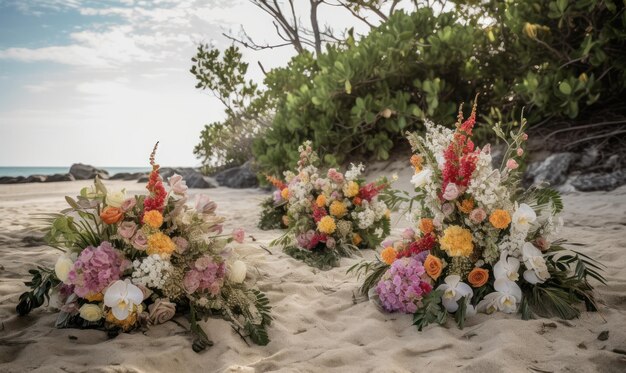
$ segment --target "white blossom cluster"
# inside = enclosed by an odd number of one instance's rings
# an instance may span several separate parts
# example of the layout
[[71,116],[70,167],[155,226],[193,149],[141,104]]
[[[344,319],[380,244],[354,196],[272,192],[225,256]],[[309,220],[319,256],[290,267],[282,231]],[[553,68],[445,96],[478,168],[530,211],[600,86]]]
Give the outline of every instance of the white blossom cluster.
[[345,179],[348,181],[353,181],[357,179],[361,174],[364,171],[365,167],[362,163],[357,164],[359,165],[354,165],[353,162],[350,167],[350,169],[345,172]]
[[502,183],[501,175],[498,170],[494,170],[491,164],[492,160],[491,154],[484,150],[479,154],[476,167],[467,190],[467,193],[471,194],[475,201],[479,203],[485,210],[488,214],[497,209],[503,209],[511,212],[513,207],[510,201],[510,192],[508,187]]
[[169,278],[173,267],[169,261],[163,259],[157,254],[153,254],[141,260],[135,260],[133,263],[134,270],[132,274],[133,280],[134,283],[143,285],[149,288],[154,288],[161,289]]

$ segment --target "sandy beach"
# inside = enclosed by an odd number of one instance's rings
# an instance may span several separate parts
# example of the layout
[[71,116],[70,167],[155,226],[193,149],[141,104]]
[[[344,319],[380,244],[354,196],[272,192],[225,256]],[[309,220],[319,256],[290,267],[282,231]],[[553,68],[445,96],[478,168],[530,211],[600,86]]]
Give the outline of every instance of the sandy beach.
[[[56,261],[57,251],[29,238],[38,235],[36,215],[59,211],[65,207],[64,195],[74,195],[92,181],[13,185],[0,185],[0,372],[355,372],[473,371],[478,372],[626,372],[626,186],[611,192],[577,193],[564,195],[565,204],[563,237],[580,246],[574,247],[605,264],[608,286],[597,286],[597,294],[601,304],[599,313],[583,313],[579,319],[568,321],[545,319],[522,321],[518,315],[480,315],[470,318],[462,331],[450,320],[445,327],[431,326],[421,332],[411,325],[412,316],[381,313],[371,302],[354,297],[359,281],[344,272],[362,258],[343,259],[340,267],[325,272],[314,269],[283,254],[279,248],[269,247],[269,242],[280,235],[280,231],[261,231],[256,228],[260,202],[269,192],[252,189],[237,190],[222,188],[191,191],[191,195],[206,193],[219,204],[218,212],[227,218],[226,230],[242,225],[249,237],[238,249],[248,262],[248,277],[271,299],[275,321],[269,329],[271,341],[267,346],[249,346],[221,319],[209,320],[203,326],[216,345],[199,354],[192,351],[190,337],[178,323],[169,322],[146,331],[120,335],[112,340],[98,330],[54,329],[55,312],[41,308],[24,317],[16,316],[15,307],[20,293],[24,291],[29,269],[39,265],[51,266]],[[105,184],[115,189],[126,188],[128,193],[143,193],[143,184],[116,180]],[[395,215],[393,235],[397,236],[409,223]],[[364,259],[373,259],[374,251],[364,251]],[[599,341],[598,335],[609,330],[608,339]],[[399,180],[409,180],[402,173]]]

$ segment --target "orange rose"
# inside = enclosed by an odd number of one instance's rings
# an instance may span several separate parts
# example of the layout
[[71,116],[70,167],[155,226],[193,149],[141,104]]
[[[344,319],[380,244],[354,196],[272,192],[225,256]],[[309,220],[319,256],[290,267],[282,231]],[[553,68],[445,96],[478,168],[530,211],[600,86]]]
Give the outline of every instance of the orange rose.
[[471,198],[469,199],[464,199],[459,205],[457,202],[457,205],[462,212],[466,214],[469,214],[474,208],[474,202]]
[[478,288],[486,284],[489,278],[489,274],[488,270],[476,267],[468,274],[468,281],[472,287]]
[[423,218],[419,220],[419,224],[418,226],[421,232],[425,234],[428,234],[433,232],[434,228],[433,220],[428,218]]
[[421,171],[422,169],[422,162],[423,160],[421,156],[419,155],[412,155],[410,162],[411,162],[415,169],[415,173],[417,173]]
[[392,246],[387,246],[381,253],[381,257],[382,261],[389,265],[390,265],[396,260],[397,252]]
[[432,255],[428,255],[424,263],[424,267],[427,274],[434,280],[435,280],[441,275],[443,266],[442,261],[438,258]]
[[100,217],[104,223],[111,225],[116,223],[122,220],[124,216],[124,212],[120,208],[108,206],[104,208],[100,214]]
[[363,241],[361,236],[357,233],[354,233],[352,237],[352,241],[355,246],[357,246]]
[[354,197],[353,202],[356,206],[360,206],[362,203],[362,201],[360,197]]
[[89,302],[102,301],[104,297],[104,296],[102,292],[98,292],[100,293],[90,293],[85,296],[85,300],[86,298]]
[[508,227],[508,226],[511,222],[511,217],[508,211],[500,209],[496,209],[490,216],[489,219],[490,223],[496,228],[500,229],[504,229]]

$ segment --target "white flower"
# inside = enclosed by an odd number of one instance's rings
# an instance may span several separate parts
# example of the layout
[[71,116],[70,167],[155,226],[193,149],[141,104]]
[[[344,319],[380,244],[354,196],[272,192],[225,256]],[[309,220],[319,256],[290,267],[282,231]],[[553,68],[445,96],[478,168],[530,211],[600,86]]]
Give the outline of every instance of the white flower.
[[542,283],[546,281],[550,276],[545,260],[542,255],[541,251],[535,247],[532,243],[526,242],[522,249],[524,265],[528,269],[524,272],[523,276],[525,280],[532,284]]
[[228,276],[229,280],[235,283],[241,283],[245,280],[246,276],[247,269],[246,265],[243,261],[239,260],[235,260],[230,266]]
[[519,278],[519,270],[520,264],[519,260],[513,257],[507,257],[507,253],[503,252],[500,257],[500,260],[495,264],[493,269],[495,278],[499,279],[503,278],[512,281],[517,281]]
[[423,170],[417,173],[412,177],[411,182],[413,185],[414,183],[415,188],[420,188],[424,186],[432,176],[432,170],[428,168],[424,168]]
[[451,201],[456,199],[459,196],[460,192],[459,187],[454,183],[449,183],[446,187],[444,192],[442,196],[445,200]]
[[516,230],[523,232],[528,232],[530,225],[538,218],[535,212],[529,205],[522,203],[518,207],[515,211],[512,216],[512,227]]
[[357,166],[353,164],[352,163],[349,170],[345,172],[345,180],[350,181],[352,181],[356,179],[360,176],[362,172],[365,168],[363,164],[361,163]]
[[64,255],[59,257],[55,265],[55,273],[57,277],[61,282],[66,283],[69,274],[74,264],[70,257]]
[[188,188],[185,181],[182,176],[175,173],[174,175],[168,178],[169,184],[175,194],[182,195],[183,195],[187,192]]
[[99,320],[103,317],[103,313],[101,307],[95,304],[83,304],[79,310],[80,317],[87,321],[94,322]]
[[517,311],[518,304],[522,298],[522,291],[516,283],[505,278],[499,278],[495,280],[494,285],[495,291],[486,295],[484,299],[477,305],[478,312],[482,312],[490,314],[498,310],[507,313],[513,313]]
[[116,280],[113,284],[109,286],[104,295],[104,304],[108,307],[110,307],[114,317],[121,321],[126,319],[134,309],[134,307],[140,305],[143,300],[143,293],[140,288],[139,288],[128,281]]
[[124,188],[123,190],[115,192],[111,192],[107,193],[106,198],[106,202],[107,206],[115,207],[117,208],[121,207],[122,204],[126,198],[126,194]]
[[458,300],[465,296],[468,303],[473,295],[473,292],[470,286],[465,283],[460,281],[462,279],[457,275],[450,275],[445,278],[444,283],[437,287],[437,290],[442,290],[445,292],[442,296],[442,303],[448,312],[454,313],[458,308]]

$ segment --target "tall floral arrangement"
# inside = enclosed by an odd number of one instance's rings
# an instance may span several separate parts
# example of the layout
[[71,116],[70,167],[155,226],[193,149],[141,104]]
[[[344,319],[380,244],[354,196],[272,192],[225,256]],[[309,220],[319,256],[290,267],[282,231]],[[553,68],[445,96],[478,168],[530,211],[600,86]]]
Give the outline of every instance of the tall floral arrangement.
[[267,327],[271,321],[269,302],[263,293],[245,285],[246,264],[238,259],[234,249],[234,242],[242,243],[244,239],[244,231],[238,228],[230,234],[223,234],[224,218],[216,214],[217,204],[204,195],[199,195],[193,208],[187,205],[188,199],[186,181],[178,174],[168,178],[169,192],[159,172],[159,165],[155,163],[156,146],[150,157],[152,168],[147,186],[148,195],[126,196],[125,191],[108,191],[101,181],[96,179],[93,188],[83,188],[77,198],[65,197],[70,208],[52,216],[47,238],[50,245],[64,251],[53,268],[40,267],[32,270],[31,290],[21,295],[17,310],[23,316],[53,297],[59,300],[60,311],[57,327],[102,328],[111,332],[128,331],[166,322],[178,314],[188,315],[190,322],[190,331],[195,335],[194,350],[199,351],[212,343],[198,323],[201,319],[211,316],[219,316],[229,321],[240,335],[260,344],[268,344]]
[[324,173],[318,169],[319,156],[312,150],[311,142],[307,141],[299,148],[300,156],[296,173],[289,171],[285,173],[286,185],[281,191],[281,197],[287,201],[287,218],[288,229],[285,235],[273,243],[283,246],[285,252],[314,266],[321,268],[337,266],[340,257],[349,256],[359,249],[376,248],[389,233],[390,228],[389,219],[390,212],[385,203],[378,198],[381,192],[388,190],[389,184],[385,178],[368,184],[361,176],[365,166],[352,164],[349,170],[344,174],[333,168]]
[[455,130],[427,123],[425,135],[408,134],[414,153],[410,161],[415,171],[411,181],[415,187],[415,195],[399,192],[391,193],[390,204],[395,206],[408,203],[415,226],[404,231],[400,240],[384,242],[379,260],[355,265],[349,270],[366,276],[361,292],[375,296],[385,310],[414,313],[414,323],[420,329],[432,322],[444,323],[448,314],[454,314],[455,319],[462,328],[466,317],[477,312],[520,313],[523,319],[539,316],[556,316],[567,319],[580,315],[576,303],[585,303],[588,310],[597,310],[590,279],[604,282],[599,264],[585,255],[565,248],[564,241],[556,237],[563,220],[558,216],[563,207],[559,193],[545,186],[523,189],[520,185],[519,166],[525,154],[526,134],[524,120],[507,136],[499,125],[494,126],[495,134],[507,145],[501,167],[494,168],[489,144],[480,148],[473,143],[472,136],[476,120],[476,106],[465,121],[460,110]]

